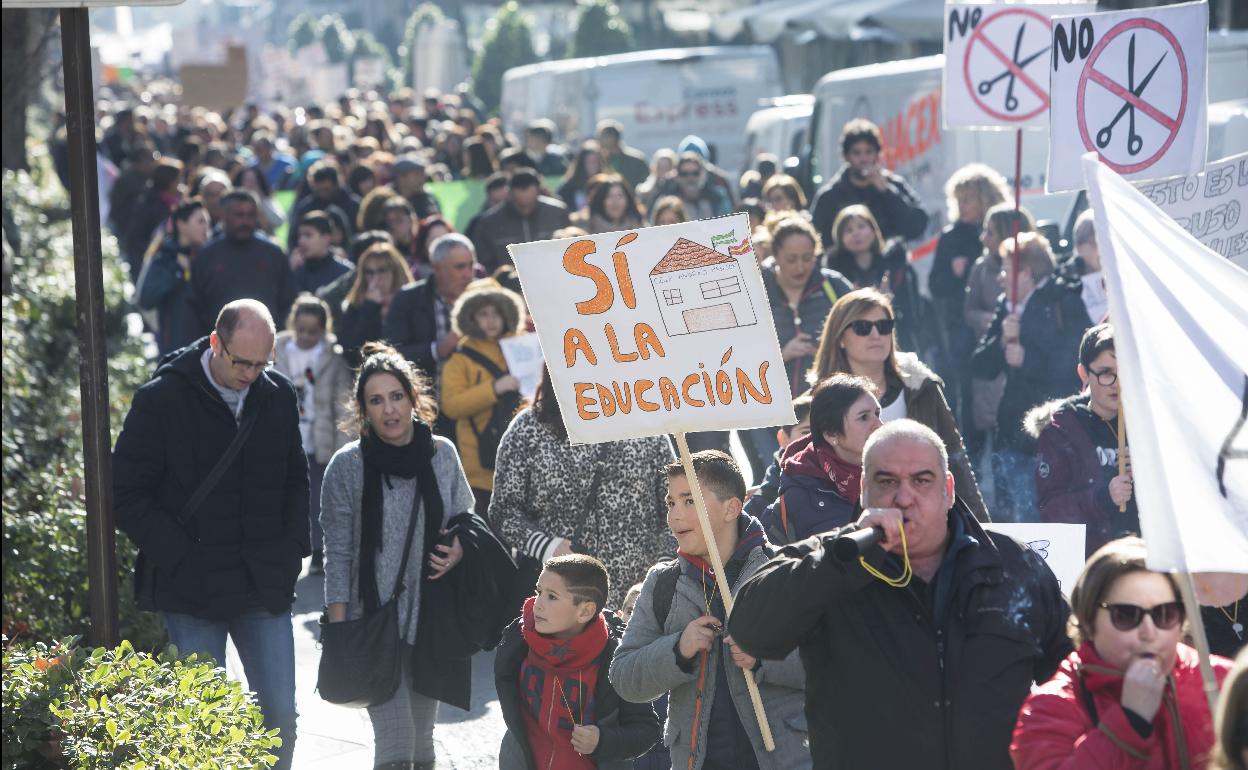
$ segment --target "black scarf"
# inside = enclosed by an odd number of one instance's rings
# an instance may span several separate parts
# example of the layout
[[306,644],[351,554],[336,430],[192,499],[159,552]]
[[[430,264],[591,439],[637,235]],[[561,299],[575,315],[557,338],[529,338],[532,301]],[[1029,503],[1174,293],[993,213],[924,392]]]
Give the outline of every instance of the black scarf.
[[443,502],[432,463],[435,447],[432,431],[428,425],[414,418],[412,440],[402,447],[389,444],[368,433],[361,438],[361,448],[364,464],[364,482],[361,511],[360,594],[365,608],[370,611],[381,605],[375,570],[376,554],[383,550],[383,503],[382,476],[386,476],[386,487],[393,488],[389,477],[394,476],[406,479],[416,478],[426,523],[426,539],[423,550],[428,551],[434,544],[428,534],[440,531],[444,513]]

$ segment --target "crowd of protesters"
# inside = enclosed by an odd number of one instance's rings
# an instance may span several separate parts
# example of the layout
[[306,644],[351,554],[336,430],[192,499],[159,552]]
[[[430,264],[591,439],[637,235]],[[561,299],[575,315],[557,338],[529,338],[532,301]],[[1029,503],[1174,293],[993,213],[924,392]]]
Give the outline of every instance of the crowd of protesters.
[[[490,594],[517,622],[501,633],[496,680],[507,730],[503,767],[686,766],[691,769],[829,767],[1205,768],[1214,739],[1173,581],[1142,566],[1132,473],[1118,421],[1117,367],[1090,211],[1076,222],[1073,256],[1061,259],[995,169],[972,164],[947,182],[949,224],[940,231],[927,286],[920,285],[909,247],[936,225],[904,178],[882,166],[880,129],[854,119],[840,133],[844,165],[811,197],[767,155],[737,180],[712,163],[713,151],[696,135],[645,158],[613,120],[576,146],[563,146],[551,120],[536,120],[516,137],[467,95],[399,91],[386,97],[352,91],[332,105],[223,112],[167,105],[102,108],[100,153],[118,169],[107,217],[162,361],[135,397],[114,457],[118,525],[141,549],[138,586],[143,607],[160,612],[177,647],[223,659],[226,636],[233,638],[269,725],[282,731],[278,767],[289,767],[296,737],[291,601],[303,558],[325,579],[326,624],[359,620],[383,605],[397,584],[403,687],[370,706],[377,768],[432,767],[438,702],[468,706],[468,660],[435,637],[468,622],[454,605]],[[548,376],[528,403],[499,341],[533,331],[508,245],[721,216],[746,212],[800,424],[737,432],[754,488],[729,454],[728,433],[693,434],[695,466],[738,608],[729,624],[684,472],[666,436],[572,446]],[[1016,542],[980,526],[988,521],[1086,523],[1088,562],[1068,604],[1041,560]],[[484,202],[458,233],[428,183],[455,180],[480,185]],[[859,566],[831,559],[829,537],[861,527],[882,527],[887,537]],[[1208,615],[1216,652],[1232,657],[1243,645],[1239,600]],[[757,683],[776,749],[767,751],[741,671]],[[896,581],[902,516],[913,580]],[[285,211],[274,193],[290,190],[296,202]]]

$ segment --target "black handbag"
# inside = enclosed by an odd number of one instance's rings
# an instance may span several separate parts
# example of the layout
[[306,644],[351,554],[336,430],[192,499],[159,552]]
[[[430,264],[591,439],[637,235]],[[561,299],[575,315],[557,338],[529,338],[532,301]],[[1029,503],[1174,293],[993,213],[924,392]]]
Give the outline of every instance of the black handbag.
[[393,591],[387,601],[375,608],[367,608],[359,619],[330,623],[325,612],[319,619],[321,655],[318,670],[317,691],[326,702],[353,708],[364,708],[381,704],[391,699],[402,681],[402,641],[399,627],[398,598],[404,589],[403,581],[406,574],[421,496],[417,494],[414,499],[400,566]]

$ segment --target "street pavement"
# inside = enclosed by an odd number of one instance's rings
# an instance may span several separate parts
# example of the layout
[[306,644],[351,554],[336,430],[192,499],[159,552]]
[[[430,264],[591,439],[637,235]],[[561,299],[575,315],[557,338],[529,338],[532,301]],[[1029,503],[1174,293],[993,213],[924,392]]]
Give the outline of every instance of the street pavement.
[[[373,739],[371,725],[366,711],[339,707],[323,701],[315,691],[320,652],[317,646],[318,620],[323,604],[323,577],[304,574],[297,586],[297,598],[294,608],[294,627],[296,666],[296,694],[299,713],[299,732],[293,766],[295,770],[370,770],[373,766]],[[434,735],[438,757],[437,770],[480,770],[497,767],[498,748],[505,730],[493,683],[493,652],[474,656],[471,709],[468,713],[447,704],[440,704]],[[233,678],[244,679],[236,651],[230,645],[228,670]]]

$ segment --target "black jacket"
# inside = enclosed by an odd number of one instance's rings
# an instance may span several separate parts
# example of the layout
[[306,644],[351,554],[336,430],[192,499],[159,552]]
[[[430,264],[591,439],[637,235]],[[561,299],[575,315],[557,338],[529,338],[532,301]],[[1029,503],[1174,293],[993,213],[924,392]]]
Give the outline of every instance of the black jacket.
[[846,163],[828,183],[816,193],[812,207],[812,222],[819,231],[825,245],[833,245],[832,226],[838,213],[849,205],[858,204],[866,205],[875,217],[885,239],[897,237],[913,240],[923,235],[928,223],[928,214],[922,207],[922,202],[904,178],[890,171],[881,171],[888,184],[887,191],[877,190],[874,186],[858,187],[849,181],[850,166]]
[[[851,255],[844,253],[833,255],[829,267],[844,276],[855,288],[876,288],[890,295],[896,322],[896,331],[899,349],[924,355],[936,338],[931,332],[927,300],[921,295],[915,270],[910,264],[910,255],[903,240],[895,239],[887,244],[882,254],[865,271],[859,268]],[[882,285],[886,277],[888,286]]]
[[[950,511],[951,544],[944,567],[929,585],[915,576],[908,588],[895,589],[869,575],[857,562],[841,563],[830,552],[837,532],[820,535],[786,547],[740,588],[728,627],[736,642],[756,657],[778,660],[799,646],[807,676],[806,703],[812,757],[816,768],[896,768],[1012,770],[1008,749],[1017,714],[1034,681],[1045,682],[1072,648],[1064,630],[1070,612],[1054,576],[1038,555],[1005,535],[986,533],[960,501]],[[868,554],[868,561],[888,575],[900,574],[900,564],[876,545]]]
[[155,255],[144,266],[140,273],[135,292],[135,302],[142,310],[156,310],[158,326],[156,335],[158,350],[162,356],[179,349],[197,340],[201,335],[198,319],[190,300],[191,288],[185,272],[177,260],[180,250],[177,238],[171,235],[165,238]]
[[1001,340],[1003,322],[1009,311],[1004,295],[999,299],[996,314],[990,327],[978,344],[971,360],[973,376],[991,380],[1006,371],[1006,387],[998,408],[997,447],[1029,453],[1034,452],[1034,440],[1024,431],[1024,417],[1031,408],[1079,390],[1080,384],[1076,371],[1079,346],[1083,333],[1091,324],[1077,283],[1068,283],[1055,273],[1027,299],[1020,321],[1019,341],[1025,351],[1022,367],[1007,367]]
[[382,328],[382,336],[410,361],[420,367],[432,381],[437,382],[437,362],[431,346],[437,342],[436,303],[436,284],[434,276],[403,287],[394,297]]
[[218,237],[204,246],[195,259],[191,276],[191,298],[199,324],[199,333],[206,334],[213,329],[219,311],[225,304],[238,299],[254,299],[265,304],[280,330],[295,295],[292,274],[287,257],[276,244],[257,235],[242,241],[225,236]]
[[[154,586],[136,585],[136,592],[154,596],[153,609],[213,619],[230,618],[258,604],[275,613],[290,609],[303,556],[310,554],[309,479],[299,426],[297,395],[287,378],[270,369],[252,384],[244,402],[243,418],[258,411],[257,421],[243,449],[185,527],[176,520],[191,495],[221,457],[237,432],[234,416],[206,376],[199,360],[209,341],[204,338],[166,358],[152,379],[136,392],[113,453],[114,505],[118,526],[141,550],[140,560],[155,566]],[[142,565],[136,565],[136,574],[145,575]]]
[[[661,724],[651,703],[631,703],[620,698],[608,678],[610,664],[625,630],[625,623],[608,610],[605,614],[608,625],[608,641],[597,660],[598,676],[594,696],[594,724],[600,728],[600,744],[590,756],[599,768],[612,763],[624,763],[645,753],[659,740]],[[495,658],[495,682],[501,712],[508,731],[522,748],[529,770],[538,770],[529,746],[521,708],[521,697],[519,677],[521,666],[530,650],[520,630],[520,620],[516,619],[505,630]]]
[[[465,512],[448,521],[446,527],[458,537],[464,552],[462,563],[438,580],[422,579],[420,613],[415,644],[412,650],[413,689],[426,696],[468,711],[471,698],[471,657],[479,651],[495,647],[512,611],[511,593],[516,577],[516,567],[508,551],[494,535],[483,519]],[[439,539],[435,523],[426,522],[425,563]]]
[[493,273],[498,267],[513,263],[506,247],[513,244],[550,239],[555,231],[568,225],[568,211],[561,201],[543,196],[538,199],[535,209],[527,216],[522,216],[508,199],[484,214],[475,227],[473,237],[477,260],[488,273]]

